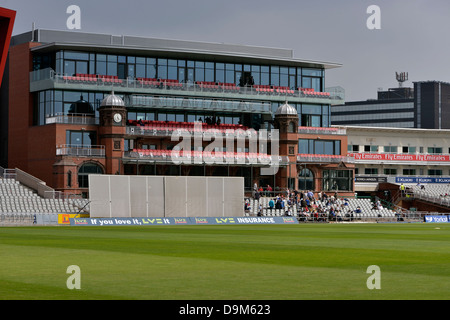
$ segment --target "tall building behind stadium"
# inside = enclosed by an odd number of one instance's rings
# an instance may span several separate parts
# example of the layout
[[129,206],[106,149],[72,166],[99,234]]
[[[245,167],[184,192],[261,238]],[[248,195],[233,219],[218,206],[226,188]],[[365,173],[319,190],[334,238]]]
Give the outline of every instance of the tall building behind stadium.
[[355,126],[378,127],[432,129],[450,129],[450,83],[439,81],[417,81],[413,83],[413,87],[406,87],[400,86],[396,88],[391,88],[387,90],[378,90],[376,99],[370,99],[363,101],[348,101],[343,104],[331,106],[331,119],[332,125],[343,126]]
[[[13,37],[4,76],[1,97],[1,116],[8,119],[7,126],[2,126],[0,137],[3,147],[0,151],[1,166],[19,168],[42,180],[55,190],[88,196],[89,174],[209,176],[243,176],[246,190],[252,190],[254,186],[270,186],[276,190],[290,189],[354,193],[354,159],[348,156],[346,128],[331,127],[331,105],[344,103],[344,91],[341,87],[327,88],[324,82],[327,69],[338,68],[341,64],[295,58],[292,50],[287,49],[114,35],[37,29]],[[208,163],[201,158],[210,143],[204,140],[200,146],[192,146],[188,156],[199,161],[175,165],[169,156],[178,142],[172,140],[172,133],[181,129],[193,133],[195,124],[200,124],[202,131],[212,129],[225,139],[227,132],[239,132],[279,130],[279,145],[275,153],[278,158],[279,170],[272,176],[262,170],[268,163],[251,159],[264,159],[274,153],[271,143],[253,150],[248,141],[243,145],[233,144],[232,161],[227,161],[230,154],[220,147],[213,150],[216,158],[222,158],[223,162]]]

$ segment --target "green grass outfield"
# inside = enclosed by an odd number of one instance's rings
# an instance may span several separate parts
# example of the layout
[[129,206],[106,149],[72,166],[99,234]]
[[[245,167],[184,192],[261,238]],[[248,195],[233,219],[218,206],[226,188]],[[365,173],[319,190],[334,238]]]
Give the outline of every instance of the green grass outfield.
[[[55,226],[49,227],[0,227],[0,299],[121,299],[178,300],[240,300],[371,299],[450,299],[450,224],[415,223],[411,224],[331,224],[206,226],[86,227]],[[71,265],[78,265],[81,271],[81,289],[68,290],[66,268]],[[379,265],[381,289],[368,290],[366,283],[370,275],[366,269],[371,265]]]

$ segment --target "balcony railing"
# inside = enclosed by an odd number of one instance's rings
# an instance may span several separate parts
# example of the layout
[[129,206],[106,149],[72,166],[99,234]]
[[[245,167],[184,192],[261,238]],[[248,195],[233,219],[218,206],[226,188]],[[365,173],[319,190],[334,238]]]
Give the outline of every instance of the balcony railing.
[[153,162],[181,164],[202,164],[225,165],[242,165],[265,166],[283,166],[289,163],[289,159],[284,156],[266,154],[262,153],[240,152],[213,152],[199,151],[167,150],[133,149],[135,150],[125,152],[123,157],[130,159],[148,160]]
[[343,89],[338,87],[328,88],[323,92],[318,92],[308,88],[298,88],[294,90],[288,87],[255,85],[253,86],[241,87],[231,83],[200,82],[189,83],[178,82],[177,80],[159,79],[135,78],[120,79],[116,76],[78,74],[74,76],[63,75],[55,73],[51,68],[44,69],[30,72],[30,83],[46,80],[50,80],[55,83],[62,84],[78,84],[109,88],[154,89],[163,93],[175,91],[181,91],[195,93],[206,93],[244,95],[259,96],[263,98],[280,96],[284,98],[292,97],[328,100],[332,103],[335,101],[342,102],[345,98],[345,94]]
[[216,137],[218,136],[227,137],[231,135],[243,138],[255,138],[258,136],[258,132],[243,125],[223,124],[219,124],[213,125],[200,122],[152,121],[148,120],[128,120],[129,126],[126,127],[126,134],[131,135],[158,136],[162,137],[167,136],[177,135],[179,136],[185,133],[207,135]]
[[353,157],[338,155],[333,155],[311,154],[298,154],[297,157],[297,162],[302,162],[323,163],[338,163],[342,162],[349,163],[354,163],[354,159]]
[[71,124],[92,125],[98,125],[99,123],[99,118],[95,117],[91,115],[81,114],[68,114],[58,113],[56,114],[50,115],[46,115],[46,124],[58,123],[59,124]]
[[131,106],[143,107],[160,108],[180,109],[206,111],[214,111],[214,110],[249,113],[258,113],[271,114],[271,105],[269,102],[253,101],[235,101],[215,99],[206,99],[190,97],[151,96],[137,95],[132,95],[128,97],[127,96],[125,101],[126,105]]
[[299,126],[298,129],[298,133],[309,134],[315,134],[334,135],[346,135],[346,130],[345,128],[327,127],[309,127]]
[[67,144],[63,145],[57,146],[56,151],[56,155],[70,156],[83,157],[105,157],[105,146],[101,145],[70,145]]

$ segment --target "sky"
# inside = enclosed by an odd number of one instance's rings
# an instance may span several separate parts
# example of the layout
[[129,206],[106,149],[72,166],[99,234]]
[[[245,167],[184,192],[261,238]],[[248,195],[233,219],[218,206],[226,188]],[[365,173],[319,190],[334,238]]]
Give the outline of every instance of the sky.
[[[395,76],[395,72],[408,72],[409,78],[403,86],[413,86],[413,82],[432,80],[450,82],[450,42],[447,37],[450,26],[450,1],[446,0],[279,0],[158,0],[130,0],[126,1],[106,0],[0,0],[0,6],[17,11],[13,35],[30,31],[34,21],[36,28],[59,30],[68,30],[66,22],[70,15],[66,11],[69,5],[76,5],[80,7],[81,29],[76,31],[121,35],[176,39],[293,49],[295,58],[309,60],[339,63],[341,67],[326,71],[326,87],[341,86],[346,90],[346,101],[375,99],[379,88],[386,90],[398,86]],[[369,29],[366,21],[375,22],[373,12],[366,12],[370,5],[377,5],[380,10],[379,20],[380,29]]]

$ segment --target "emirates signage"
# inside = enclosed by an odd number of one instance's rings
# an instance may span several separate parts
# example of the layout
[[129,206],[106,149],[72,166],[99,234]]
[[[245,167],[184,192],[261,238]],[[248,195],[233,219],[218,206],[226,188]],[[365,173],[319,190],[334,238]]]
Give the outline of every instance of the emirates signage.
[[349,156],[353,156],[355,160],[378,161],[400,161],[423,162],[450,162],[450,155],[430,154],[392,154],[386,153],[388,154],[372,153],[349,153]]

